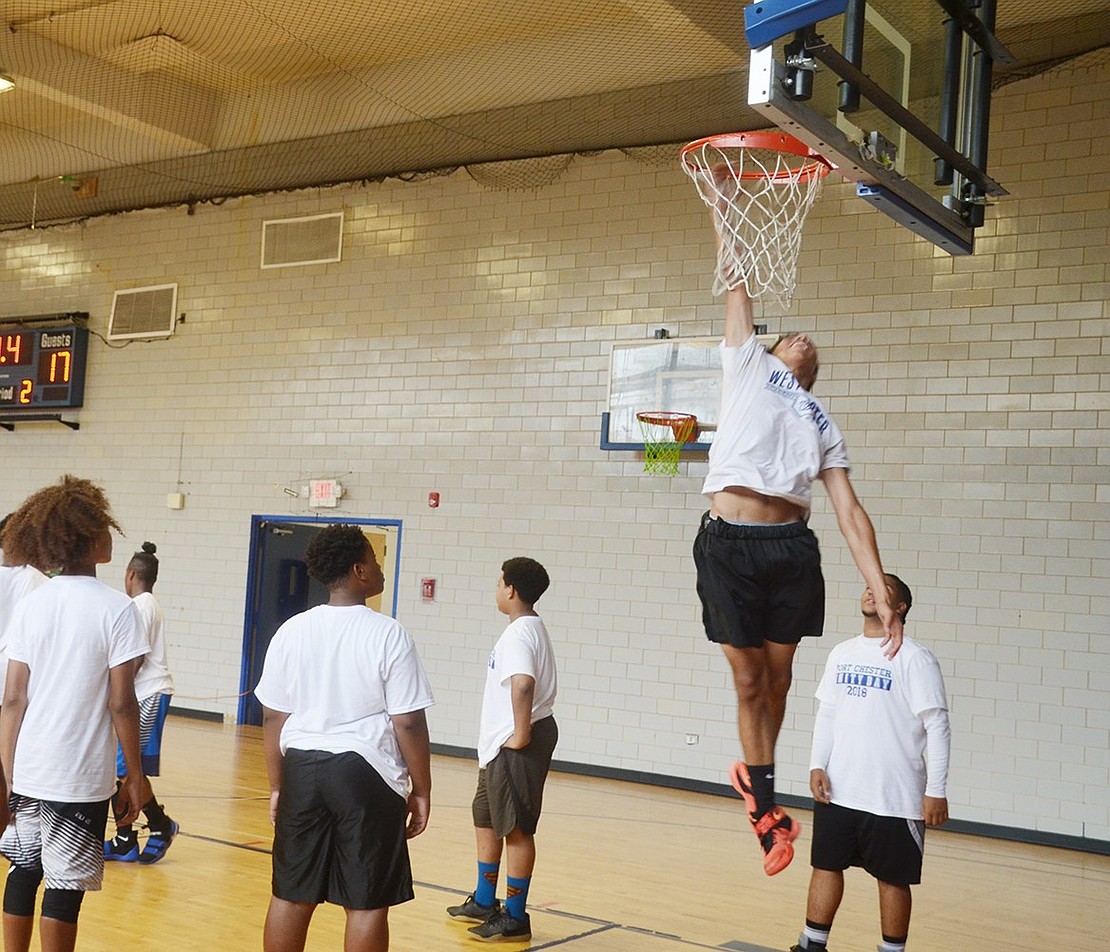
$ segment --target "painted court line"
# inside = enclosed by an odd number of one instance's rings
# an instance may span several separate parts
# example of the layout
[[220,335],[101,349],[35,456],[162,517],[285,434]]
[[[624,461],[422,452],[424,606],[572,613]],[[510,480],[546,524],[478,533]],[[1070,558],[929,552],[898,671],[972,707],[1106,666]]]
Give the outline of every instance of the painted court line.
[[[597,926],[587,930],[537,945],[532,943],[528,948],[532,952],[565,946],[588,937],[616,930],[679,944],[688,948],[712,950],[727,950],[731,952],[777,952],[770,948],[741,942],[737,940],[718,945],[710,945],[671,934],[582,915],[547,906],[537,905],[533,907],[536,912]],[[216,837],[182,832],[177,836],[272,856],[271,848],[253,845],[259,841],[240,843]],[[414,886],[458,896],[459,889],[425,881],[414,880]]]

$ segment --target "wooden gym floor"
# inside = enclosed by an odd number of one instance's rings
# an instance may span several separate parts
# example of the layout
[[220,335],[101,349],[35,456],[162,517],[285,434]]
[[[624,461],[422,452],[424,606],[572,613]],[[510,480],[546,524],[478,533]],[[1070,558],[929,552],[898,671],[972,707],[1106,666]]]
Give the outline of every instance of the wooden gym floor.
[[[557,949],[563,952],[684,952],[701,949],[759,952],[788,949],[796,940],[803,920],[808,876],[809,814],[797,814],[805,825],[794,864],[772,880],[763,875],[754,838],[743,821],[739,800],[555,773],[548,784],[530,903],[532,943],[502,943],[510,948]],[[259,728],[227,726],[171,716],[166,728],[163,776],[155,781],[155,792],[182,829],[166,858],[154,867],[109,863],[103,892],[86,897],[77,944],[81,952],[201,952],[259,949],[270,880],[268,797]],[[1110,890],[1110,857],[929,831],[923,884],[916,888],[910,947],[915,952],[957,952],[985,948],[1106,949],[1105,909]],[[474,762],[436,756],[431,827],[411,844],[417,899],[390,912],[393,952],[445,952],[483,948],[443,911],[473,888],[476,872],[469,806],[476,774]],[[852,869],[830,944],[834,952],[873,952],[879,939],[876,888],[864,872]],[[309,950],[341,950],[343,917],[339,909],[321,906],[309,934]]]

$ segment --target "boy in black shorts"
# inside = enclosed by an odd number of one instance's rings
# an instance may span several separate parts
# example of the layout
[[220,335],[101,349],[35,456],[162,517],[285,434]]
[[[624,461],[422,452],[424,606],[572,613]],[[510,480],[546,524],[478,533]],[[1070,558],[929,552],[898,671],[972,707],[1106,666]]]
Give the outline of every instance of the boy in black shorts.
[[425,830],[430,808],[430,753],[425,711],[434,701],[411,637],[395,620],[367,608],[365,601],[383,591],[384,578],[367,538],[356,525],[333,525],[322,530],[310,543],[304,556],[310,575],[329,588],[330,601],[293,617],[281,626],[268,648],[263,673],[255,692],[264,709],[263,744],[271,790],[270,817],[275,826],[272,896],[264,931],[264,952],[302,952],[315,906],[326,900],[346,910],[344,949],[348,952],[386,952],[389,944],[388,908],[415,898],[406,840]]
[[[924,646],[907,636],[894,659],[884,657],[881,646],[885,633],[870,588],[862,594],[863,634],[833,648],[817,693],[820,705],[814,732],[810,782],[815,801],[810,883],[805,928],[791,952],[827,952],[827,940],[844,891],[844,868],[861,866],[878,881],[882,938],[878,952],[905,952],[911,909],[911,885],[920,883],[925,826],[939,826],[948,820],[946,788],[950,735],[944,685],[938,661]],[[884,575],[888,599],[903,621],[913,600],[909,589],[896,575]]]
[[[555,658],[546,628],[532,606],[550,585],[546,569],[533,559],[520,557],[505,561],[496,592],[497,608],[511,619],[489,658],[481,718],[478,752],[479,767],[478,784],[472,807],[477,845],[478,873],[476,890],[459,905],[446,909],[451,918],[479,922],[467,932],[481,941],[522,940],[532,937],[526,903],[535,861],[535,833],[541,811],[543,790],[558,735],[553,710],[557,689]],[[495,898],[503,844],[507,853],[506,901],[504,906]]]

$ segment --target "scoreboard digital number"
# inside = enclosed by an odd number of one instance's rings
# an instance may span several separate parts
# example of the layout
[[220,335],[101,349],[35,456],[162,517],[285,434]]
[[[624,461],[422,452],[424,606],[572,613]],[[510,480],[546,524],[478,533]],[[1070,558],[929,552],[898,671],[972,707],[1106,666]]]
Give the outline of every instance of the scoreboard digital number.
[[88,339],[88,330],[78,325],[32,329],[0,329],[0,415],[10,416],[18,413],[81,407],[83,402]]

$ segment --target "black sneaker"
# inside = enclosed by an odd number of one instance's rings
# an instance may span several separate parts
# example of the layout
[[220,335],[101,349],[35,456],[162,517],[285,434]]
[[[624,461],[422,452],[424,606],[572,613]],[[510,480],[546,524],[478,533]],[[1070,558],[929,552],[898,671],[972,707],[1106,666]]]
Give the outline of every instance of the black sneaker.
[[482,941],[523,941],[531,938],[530,919],[526,913],[523,919],[515,919],[506,909],[502,908],[498,913],[482,924],[468,929],[469,934]]
[[463,903],[459,905],[447,907],[446,911],[451,918],[482,923],[487,921],[501,911],[501,903],[496,897],[490,906],[484,906],[475,902],[473,894],[467,896]]
[[802,945],[798,944],[791,947],[790,952],[828,952],[827,947],[825,944],[810,942],[808,946],[804,947]]

